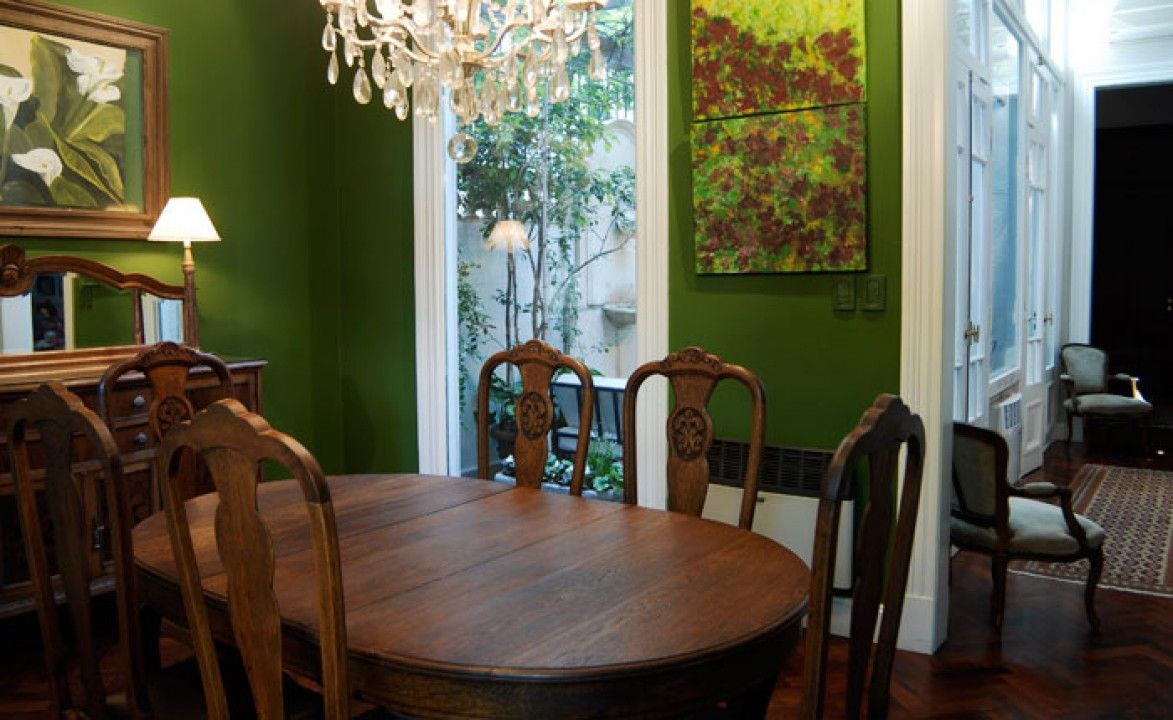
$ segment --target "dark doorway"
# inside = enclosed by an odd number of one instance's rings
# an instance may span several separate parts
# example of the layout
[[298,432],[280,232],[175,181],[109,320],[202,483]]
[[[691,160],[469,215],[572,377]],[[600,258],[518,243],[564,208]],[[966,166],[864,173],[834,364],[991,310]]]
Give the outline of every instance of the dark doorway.
[[1109,351],[1114,370],[1141,377],[1140,391],[1158,407],[1157,423],[1170,424],[1169,410],[1173,408],[1173,240],[1173,84],[1102,89],[1096,93],[1096,136],[1091,343]]

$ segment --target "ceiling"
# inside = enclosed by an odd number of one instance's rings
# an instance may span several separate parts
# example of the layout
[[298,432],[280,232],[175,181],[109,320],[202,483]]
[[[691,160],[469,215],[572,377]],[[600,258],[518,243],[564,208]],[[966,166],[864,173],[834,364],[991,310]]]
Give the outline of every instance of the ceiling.
[[1173,0],[1116,0],[1110,21],[1110,38],[1115,42],[1173,36]]

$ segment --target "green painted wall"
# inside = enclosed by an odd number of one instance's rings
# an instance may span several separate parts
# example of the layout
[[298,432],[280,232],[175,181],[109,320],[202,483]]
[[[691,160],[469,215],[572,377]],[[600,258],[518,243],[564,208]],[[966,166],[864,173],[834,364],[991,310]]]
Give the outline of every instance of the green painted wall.
[[[887,310],[880,312],[835,312],[832,307],[833,283],[842,274],[699,276],[694,272],[689,129],[692,117],[688,2],[670,2],[669,50],[670,254],[669,281],[669,340],[671,349],[696,344],[758,372],[766,386],[768,398],[767,440],[779,444],[833,448],[880,391],[898,391],[899,361],[900,196],[901,156],[899,53],[899,0],[871,0],[867,3],[869,243],[869,274],[887,275]],[[749,424],[748,403],[742,390],[732,387],[719,389],[712,403],[719,435],[746,436]],[[857,296],[862,294],[863,274],[845,276],[857,279]]]
[[[317,49],[323,20],[318,3],[277,0],[201,0],[197,2],[160,2],[156,0],[71,0],[62,4],[166,27],[170,32],[169,82],[171,187],[173,195],[197,195],[203,200],[224,241],[195,247],[201,318],[201,343],[205,350],[231,356],[262,356],[269,360],[264,387],[265,413],[274,426],[302,440],[328,469],[342,469],[342,427],[339,421],[338,297],[338,247],[335,196],[333,93],[324,81],[325,56]],[[35,253],[56,252],[84,255],[128,271],[148,272],[174,284],[181,282],[179,247],[135,241],[23,239],[17,240]]]
[[337,164],[340,261],[338,339],[346,466],[347,471],[414,470],[418,466],[416,411],[411,123],[400,121],[377,100],[367,107],[356,104],[349,92],[352,75],[345,71],[336,93],[336,160]]

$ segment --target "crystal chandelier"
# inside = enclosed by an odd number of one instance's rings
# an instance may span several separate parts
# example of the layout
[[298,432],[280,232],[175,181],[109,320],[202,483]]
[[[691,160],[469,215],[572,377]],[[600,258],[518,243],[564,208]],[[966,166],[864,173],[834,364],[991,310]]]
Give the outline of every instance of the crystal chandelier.
[[547,83],[547,99],[554,104],[570,97],[570,79],[566,68],[569,56],[579,54],[584,38],[591,54],[588,73],[595,80],[605,79],[606,67],[595,25],[596,11],[606,5],[606,0],[319,0],[328,15],[321,46],[330,54],[326,77],[332,85],[339,81],[339,53],[348,67],[356,65],[352,90],[357,103],[370,103],[374,87],[381,91],[384,105],[401,120],[408,118],[410,108],[407,89],[413,88],[415,116],[435,122],[439,114],[443,88],[449,90],[450,106],[463,128],[448,141],[448,154],[457,162],[469,162],[476,154],[476,141],[462,129],[480,118],[491,127],[499,123],[505,112],[525,111],[532,118],[541,113],[540,83]]

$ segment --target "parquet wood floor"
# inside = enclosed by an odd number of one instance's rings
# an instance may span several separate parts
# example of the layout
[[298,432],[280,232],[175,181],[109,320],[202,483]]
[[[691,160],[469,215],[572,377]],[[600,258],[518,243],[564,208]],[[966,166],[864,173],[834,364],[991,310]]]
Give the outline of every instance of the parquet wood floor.
[[[1097,592],[1097,607],[1104,626],[1100,635],[1091,635],[1084,615],[1081,585],[1011,573],[1008,578],[1006,617],[1000,639],[989,622],[990,571],[988,558],[972,553],[961,553],[953,558],[949,618],[949,638],[933,657],[899,651],[893,672],[891,718],[1082,718],[1173,718],[1173,599],[1102,589]],[[1148,460],[1108,451],[1085,455],[1082,445],[1074,444],[1068,459],[1065,442],[1055,443],[1047,451],[1044,467],[1028,478],[1069,485],[1081,465],[1090,462],[1173,470],[1173,433],[1155,434],[1154,446],[1165,453]],[[801,691],[801,659],[795,656],[787,665],[772,696],[768,717],[772,720],[796,716]],[[846,644],[834,644],[830,661],[832,680],[843,693]],[[842,705],[829,696],[828,717],[842,717]]]
[[[988,559],[966,552],[953,558],[948,640],[933,657],[899,652],[894,671],[892,718],[1164,718],[1173,718],[1173,599],[1101,589],[1096,599],[1104,630],[1098,637],[1090,633],[1083,613],[1081,585],[1011,573],[1008,580],[1007,611],[1001,638],[994,634],[988,619],[990,582]],[[44,684],[40,677],[39,643],[34,620],[30,617],[0,621],[0,719],[44,718]],[[1149,461],[1105,454],[1087,455],[1075,444],[1068,459],[1063,442],[1048,449],[1044,468],[1031,477],[1067,485],[1083,463],[1136,464],[1173,470],[1173,433],[1167,433],[1154,444],[1166,453]],[[794,656],[781,675],[770,704],[769,720],[796,717],[801,691],[801,657]],[[845,644],[832,645],[828,718],[842,715],[842,706],[834,701],[844,686]],[[169,654],[182,654],[176,645]]]

